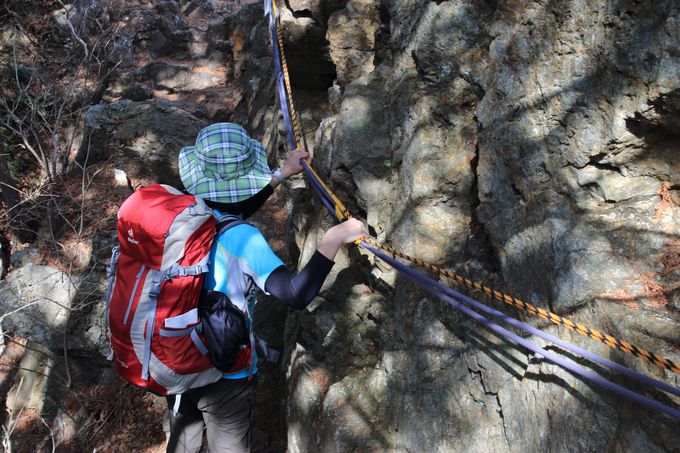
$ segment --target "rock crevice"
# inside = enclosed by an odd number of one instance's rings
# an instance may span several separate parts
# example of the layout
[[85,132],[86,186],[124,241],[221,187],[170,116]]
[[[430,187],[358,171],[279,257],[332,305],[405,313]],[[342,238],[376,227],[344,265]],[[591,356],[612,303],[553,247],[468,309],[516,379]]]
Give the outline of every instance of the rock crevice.
[[[676,339],[658,340],[658,334],[638,327],[647,322],[658,332],[668,330],[656,318],[662,312],[671,325],[677,321],[667,305],[656,303],[651,288],[672,288],[679,276],[660,273],[660,263],[677,232],[678,204],[659,212],[659,199],[670,200],[680,173],[667,124],[677,113],[671,105],[679,84],[668,75],[680,67],[667,31],[677,29],[678,9],[667,1],[646,17],[635,1],[614,5],[591,0],[580,6],[550,2],[420,2],[404,1],[349,3],[329,20],[327,34],[338,73],[337,86],[331,87],[331,116],[322,121],[315,145],[318,165],[350,207],[365,217],[377,236],[405,252],[469,275],[532,303],[619,336],[667,351]],[[374,347],[389,379],[390,397],[381,400],[377,389],[360,385],[375,362],[360,365],[355,355],[334,353],[333,349],[353,348],[368,317],[322,305],[300,316],[299,336],[318,323],[334,334],[326,337],[322,363],[332,359],[331,387],[352,396],[342,404],[358,409],[362,397],[371,395],[368,412],[361,406],[373,430],[352,432],[332,410],[307,413],[324,432],[312,440],[303,418],[288,431],[301,449],[329,446],[343,450],[376,442],[396,450],[469,450],[478,447],[477,428],[486,433],[483,449],[569,451],[600,448],[664,448],[654,429],[674,437],[664,417],[626,417],[629,403],[608,397],[553,365],[533,361],[523,352],[472,325],[437,301],[427,300],[363,252],[338,259],[357,265],[396,290],[383,294],[371,293],[375,280],[350,278],[341,272],[325,294],[326,301],[352,308],[360,301],[381,306],[380,336]],[[460,384],[466,366],[452,358],[442,344],[467,346],[466,353],[483,366],[483,379],[472,379],[469,388]],[[618,353],[568,332],[553,332],[579,345],[620,360]],[[328,222],[317,212],[298,235],[317,234],[315,228]],[[635,434],[614,441],[616,431],[632,427]],[[643,371],[649,366],[634,359],[625,362]],[[335,293],[339,283],[353,290]],[[450,415],[456,420],[455,428],[445,422]],[[529,320],[544,328],[555,329],[538,321]],[[366,285],[368,294],[355,292]],[[353,24],[366,23],[359,32]]]

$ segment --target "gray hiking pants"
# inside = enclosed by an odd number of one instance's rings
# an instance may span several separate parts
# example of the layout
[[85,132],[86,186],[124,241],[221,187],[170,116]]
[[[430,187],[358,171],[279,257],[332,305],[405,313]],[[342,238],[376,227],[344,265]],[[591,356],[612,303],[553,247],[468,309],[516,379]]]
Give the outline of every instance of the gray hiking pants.
[[[204,427],[206,431],[209,451],[213,453],[230,452],[249,452],[251,443],[250,439],[252,415],[254,406],[253,397],[256,378],[250,379],[222,379],[212,384],[191,390],[181,396],[177,413],[170,416],[170,436],[167,448],[167,453],[197,453],[201,450]],[[172,411],[176,401],[175,395],[167,397],[169,407]]]

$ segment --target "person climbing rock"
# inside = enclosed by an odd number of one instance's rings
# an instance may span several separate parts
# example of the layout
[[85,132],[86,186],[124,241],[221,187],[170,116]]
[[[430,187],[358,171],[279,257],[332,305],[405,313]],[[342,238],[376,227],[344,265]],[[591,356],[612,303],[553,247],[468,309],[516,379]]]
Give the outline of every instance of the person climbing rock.
[[[304,309],[318,293],[334,263],[333,259],[342,246],[367,235],[362,223],[354,218],[327,230],[311,259],[297,275],[293,275],[272,250],[258,228],[242,222],[218,234],[210,252],[209,271],[204,281],[204,290],[222,293],[245,314],[247,327],[252,330],[252,316],[257,288],[270,294],[290,307],[300,310]],[[257,211],[285,179],[302,171],[301,160],[310,157],[302,148],[292,151],[282,167],[271,172],[267,164],[266,154],[260,142],[250,137],[241,125],[230,123],[217,123],[201,129],[194,145],[183,148],[179,156],[179,171],[182,182],[187,192],[203,199],[219,219],[232,215],[244,220]],[[197,452],[201,449],[204,428],[206,432],[210,452],[248,452],[251,445],[250,434],[253,409],[253,392],[258,361],[257,352],[250,348],[248,360],[223,375],[223,379],[209,385],[191,390],[180,396],[168,396],[168,404],[173,410],[167,452]]]

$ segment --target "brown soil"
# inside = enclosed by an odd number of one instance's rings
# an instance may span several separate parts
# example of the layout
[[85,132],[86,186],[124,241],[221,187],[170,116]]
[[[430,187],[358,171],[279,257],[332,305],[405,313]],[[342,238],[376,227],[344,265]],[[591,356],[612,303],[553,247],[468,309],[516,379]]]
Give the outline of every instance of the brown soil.
[[676,271],[680,270],[680,239],[673,238],[669,240],[668,245],[667,243],[666,251],[662,257],[661,262],[665,269],[662,271],[662,275],[666,276],[671,274]]
[[[2,424],[11,429],[12,451],[30,453],[37,451],[52,451],[53,442],[58,452],[77,453],[85,451],[162,453],[165,449],[165,436],[162,426],[165,403],[163,399],[130,385],[115,375],[114,369],[104,369],[102,376],[113,377],[111,383],[106,385],[92,385],[92,376],[80,376],[74,369],[71,374],[73,382],[69,390],[55,371],[51,372],[49,387],[53,389],[49,394],[51,401],[46,401],[46,405],[57,404],[56,408],[44,409],[41,414],[28,406],[10,415],[3,410]],[[17,372],[26,348],[26,339],[7,335],[6,347],[0,358],[0,397],[6,401],[8,392],[13,385],[18,385]],[[102,371],[101,367],[86,367],[86,371]],[[60,413],[59,418],[62,422],[58,423],[54,417],[57,408]],[[76,421],[67,429],[64,422],[69,420]]]

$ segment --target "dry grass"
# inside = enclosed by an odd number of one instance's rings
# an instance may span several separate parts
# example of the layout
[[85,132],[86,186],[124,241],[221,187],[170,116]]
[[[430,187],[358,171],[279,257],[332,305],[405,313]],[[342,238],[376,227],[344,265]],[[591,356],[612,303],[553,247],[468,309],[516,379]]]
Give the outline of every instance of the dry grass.
[[622,289],[604,293],[599,296],[603,298],[620,302],[627,307],[636,310],[640,310],[640,301],[644,300],[648,301],[647,305],[652,308],[665,309],[668,307],[668,295],[675,289],[680,287],[680,283],[672,285],[665,285],[659,282],[656,275],[652,272],[641,272],[638,278],[626,281],[626,286],[641,286],[642,290],[636,293]]
[[670,192],[671,184],[668,182],[663,182],[657,194],[662,198],[656,208],[655,219],[658,220],[662,219],[665,215],[673,210],[676,206],[671,197]]
[[671,274],[676,271],[680,270],[680,239],[673,238],[669,240],[664,254],[661,259],[661,262],[664,267],[662,274],[663,276],[667,276]]
[[[52,393],[51,397],[60,399],[50,402],[58,404],[60,424],[48,416],[47,412],[54,414],[53,410],[43,409],[44,413],[39,413],[28,406],[8,418],[8,414],[3,412],[2,424],[6,427],[11,426],[12,452],[51,451],[53,441],[58,452],[71,453],[90,452],[95,450],[99,452],[133,452],[162,453],[165,448],[165,436],[162,428],[164,411],[166,406],[164,399],[128,384],[118,377],[113,369],[103,369],[103,374],[114,377],[110,384],[92,386],[75,375],[70,389],[66,388],[61,380],[50,377],[53,387],[59,387],[57,394]],[[26,338],[6,337],[7,345],[0,359],[0,395],[5,401],[10,387],[22,384],[16,380],[20,362],[26,349]],[[56,397],[59,392],[65,394],[63,398]],[[68,419],[71,426],[65,426]],[[101,368],[93,367],[101,372]]]
[[163,413],[165,406],[163,399],[128,384],[117,376],[111,384],[94,388],[85,386],[71,393],[65,401],[66,410],[75,415],[83,406],[88,416],[82,423],[79,431],[71,441],[61,447],[59,451],[78,453],[84,451],[113,452],[164,452],[165,438],[162,428]]

